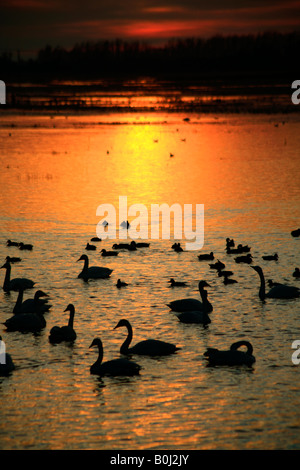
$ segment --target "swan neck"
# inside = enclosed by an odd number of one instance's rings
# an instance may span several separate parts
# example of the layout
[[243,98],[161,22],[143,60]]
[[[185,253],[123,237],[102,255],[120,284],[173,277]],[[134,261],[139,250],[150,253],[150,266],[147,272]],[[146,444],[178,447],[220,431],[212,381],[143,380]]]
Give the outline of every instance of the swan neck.
[[72,311],[71,310],[69,318],[68,325],[70,328],[73,328],[74,317],[74,313],[76,312]]
[[103,357],[103,348],[102,344],[99,343],[98,346],[98,358],[96,362],[96,364],[100,365],[102,363]]
[[18,295],[15,306],[13,310],[14,313],[18,313],[21,309],[21,307],[23,300],[23,291],[24,290],[20,289]]
[[260,283],[259,296],[262,301],[265,300],[265,279],[262,271],[260,271],[258,272],[260,279]]
[[3,288],[4,290],[8,289],[10,281],[11,267],[9,263],[6,268],[6,272],[4,281]]
[[128,352],[129,346],[132,340],[133,334],[132,328],[130,324],[126,324],[127,330],[128,332],[127,337],[123,343],[120,349],[120,353],[122,354],[126,354]]

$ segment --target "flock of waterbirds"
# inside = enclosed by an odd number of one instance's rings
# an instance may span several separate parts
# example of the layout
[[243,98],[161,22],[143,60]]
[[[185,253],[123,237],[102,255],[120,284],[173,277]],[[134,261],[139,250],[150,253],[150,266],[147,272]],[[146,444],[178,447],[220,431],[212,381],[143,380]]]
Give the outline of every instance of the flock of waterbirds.
[[[7,256],[2,268],[6,269],[3,285],[3,290],[7,293],[14,291],[19,292],[13,310],[13,315],[4,322],[7,332],[13,331],[37,333],[46,327],[45,315],[53,307],[48,302],[48,294],[41,290],[37,290],[32,298],[23,299],[24,291],[33,288],[36,283],[26,278],[11,278],[11,272],[12,264],[19,262],[22,258]],[[120,357],[103,363],[103,345],[100,338],[94,338],[89,348],[98,347],[98,357],[96,361],[90,368],[90,373],[102,376],[128,376],[140,374],[141,365],[131,360],[131,356],[142,355],[155,357],[169,355],[175,353],[181,349],[174,344],[156,339],[148,339],[140,342],[130,347],[133,336],[132,326],[128,320],[122,318],[114,328],[126,327],[127,335],[120,349]],[[225,249],[227,255],[236,255],[234,259],[236,263],[247,263],[258,273],[260,281],[259,298],[264,302],[267,298],[284,299],[292,299],[300,296],[300,289],[294,286],[268,281],[270,290],[266,292],[266,283],[262,268],[257,265],[252,265],[253,259],[249,245],[235,244],[233,239],[227,238]],[[182,323],[207,325],[211,322],[210,315],[214,309],[208,298],[207,288],[212,287],[204,280],[200,280],[198,284],[200,299],[188,298],[182,298],[166,304]],[[234,342],[228,350],[219,350],[215,348],[208,348],[203,355],[209,365],[244,365],[251,366],[255,361],[252,345],[248,340]],[[67,325],[61,326],[54,326],[50,329],[48,338],[50,343],[55,344],[63,342],[74,342],[77,336],[74,326],[75,307],[71,302],[64,311],[69,311],[69,320]],[[106,267],[96,266],[89,266],[89,257],[84,253],[77,261],[84,261],[83,268],[77,277],[88,283],[90,279],[102,279],[109,278],[113,270]],[[214,252],[199,254],[197,260],[209,262],[209,267],[217,272],[218,276],[223,278],[224,285],[233,284],[239,282],[232,278],[234,274],[231,270],[227,270],[225,263],[215,258]],[[143,242],[139,243],[133,242],[127,243],[114,244],[111,251],[101,250],[101,256],[118,256],[119,250],[135,251],[140,248],[148,248],[151,244]],[[8,375],[15,369],[15,365],[9,353],[5,352],[5,361],[1,361],[0,368],[0,375]],[[13,246],[21,250],[33,250],[33,245],[8,240],[6,244],[9,248]],[[171,278],[169,282],[169,288],[188,286],[186,282]],[[279,261],[278,253],[261,256],[266,261]],[[180,243],[174,243],[171,248],[176,252],[184,252]],[[118,279],[116,288],[127,287],[127,283]],[[296,267],[292,275],[296,278],[300,277],[300,269]],[[300,229],[290,232],[293,237],[300,237]],[[97,246],[87,243],[86,250],[96,250]],[[101,238],[93,237],[90,242],[101,242]],[[246,351],[239,349],[243,346],[247,347]]]

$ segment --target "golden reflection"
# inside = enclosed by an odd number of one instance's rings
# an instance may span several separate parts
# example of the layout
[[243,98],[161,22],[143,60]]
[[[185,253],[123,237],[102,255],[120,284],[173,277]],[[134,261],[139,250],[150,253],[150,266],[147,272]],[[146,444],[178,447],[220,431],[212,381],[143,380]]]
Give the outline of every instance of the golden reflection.
[[[112,203],[118,211],[119,196],[128,196],[128,205],[139,203],[148,206],[153,203],[162,204],[205,204],[205,211],[231,211],[230,217],[234,223],[243,224],[243,219],[234,211],[246,208],[255,214],[257,205],[266,203],[265,192],[268,191],[268,200],[275,200],[279,194],[281,199],[287,201],[298,192],[296,179],[288,179],[288,175],[295,174],[297,162],[291,159],[285,164],[279,157],[283,152],[284,138],[295,139],[294,134],[287,131],[282,135],[270,124],[271,139],[275,142],[273,152],[278,152],[278,165],[274,165],[266,171],[269,148],[265,142],[267,123],[242,125],[233,121],[194,118],[194,122],[184,123],[181,116],[173,125],[166,122],[164,115],[146,115],[122,117],[127,123],[117,122],[120,116],[109,115],[107,125],[95,125],[96,117],[82,117],[82,124],[80,128],[80,116],[68,117],[67,124],[61,119],[52,119],[54,128],[49,128],[45,118],[36,126],[23,130],[18,121],[9,138],[5,129],[1,130],[1,140],[5,148],[1,158],[1,187],[6,189],[1,192],[0,201],[7,228],[20,230],[20,219],[23,229],[30,223],[37,231],[47,226],[52,229],[53,224],[75,224],[74,230],[86,230],[86,224],[96,227],[99,220],[96,216],[96,209],[102,203]],[[267,209],[268,217],[276,217],[276,205]],[[255,147],[260,149],[259,154],[255,153],[253,141],[255,136]],[[91,125],[87,128],[90,119]]]

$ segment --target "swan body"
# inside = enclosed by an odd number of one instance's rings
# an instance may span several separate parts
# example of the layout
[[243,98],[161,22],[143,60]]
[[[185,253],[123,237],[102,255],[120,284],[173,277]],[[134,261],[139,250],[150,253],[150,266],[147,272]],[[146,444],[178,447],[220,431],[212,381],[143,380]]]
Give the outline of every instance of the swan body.
[[83,269],[79,275],[78,274],[78,278],[82,278],[85,280],[91,279],[108,278],[112,272],[112,270],[108,268],[104,267],[99,267],[95,266],[89,267],[89,260],[87,255],[82,255],[77,261],[83,260],[84,261],[84,265]]
[[250,254],[246,254],[248,255],[241,256],[234,258],[236,263],[245,263],[249,264],[252,263],[253,259],[252,261],[252,255]]
[[39,313],[37,312],[43,313],[47,312],[52,306],[47,304],[47,300],[40,298],[49,296],[41,290],[36,291],[34,298],[30,299],[26,299],[23,303],[23,290],[24,289],[20,288],[17,300],[12,313],[18,314],[25,313]]
[[54,343],[60,343],[64,341],[70,342],[75,341],[77,335],[73,327],[73,324],[75,312],[75,308],[73,304],[69,304],[65,310],[70,312],[69,321],[68,320],[68,325],[60,327],[56,326],[53,327],[50,331],[49,338],[49,342]]
[[133,336],[133,332],[132,327],[129,321],[125,319],[121,319],[118,323],[114,329],[118,328],[123,326],[127,328],[127,337],[122,345],[120,349],[120,353],[125,355],[132,354],[152,356],[158,356],[169,355],[175,353],[179,348],[174,344],[154,339],[147,339],[135,344],[133,347],[129,348]]
[[297,229],[292,231],[291,230],[291,234],[293,237],[297,237],[300,236],[300,228]]
[[96,246],[89,243],[88,242],[85,248],[85,249],[90,251],[94,251],[96,250]]
[[33,245],[31,244],[25,244],[22,242],[20,242],[19,245],[19,249],[22,250],[27,250],[31,251],[33,249]]
[[294,272],[293,273],[293,277],[298,278],[300,278],[300,272],[299,268],[295,268]]
[[8,240],[7,241],[7,246],[14,246],[18,247],[19,246],[19,242],[16,242],[10,240],[10,239]]
[[109,375],[110,376],[128,376],[139,375],[141,367],[136,363],[125,358],[120,358],[111,360],[106,362],[102,362],[103,358],[103,346],[102,342],[99,338],[95,338],[89,347],[98,346],[98,358],[96,362],[90,367],[90,373],[101,376]]
[[[246,365],[251,366],[255,362],[255,358],[252,353],[253,353],[253,348],[250,342],[246,341],[239,341],[232,344],[229,350],[221,351],[217,349],[213,348],[208,348],[204,355],[207,360],[208,360],[210,365]],[[247,346],[247,352],[237,350],[242,346]]]
[[239,254],[247,252],[251,252],[250,251],[251,248],[247,245],[244,246],[240,244],[236,247],[238,248],[233,248],[229,246],[227,246],[226,250],[227,254]]
[[178,318],[180,322],[188,324],[201,324],[206,325],[212,322],[207,312],[199,311],[186,311],[188,312],[177,313],[176,315]]
[[291,286],[287,286],[283,284],[274,284],[270,291],[266,293],[265,290],[265,280],[262,268],[259,266],[251,266],[258,274],[260,278],[260,282],[259,297],[263,302],[266,298],[289,299],[296,298],[300,296],[300,290],[296,287]]
[[90,241],[95,242],[100,242],[103,240],[101,238],[97,237],[92,237]]
[[278,258],[278,254],[276,253],[273,255],[266,255],[262,256],[262,259],[267,260],[276,260],[277,262]]
[[101,254],[103,257],[108,256],[118,256],[119,253],[116,251],[107,251],[106,249],[102,249],[101,252]]
[[119,279],[118,280],[116,286],[119,288],[124,287],[129,285],[127,283],[122,281]]
[[230,284],[234,284],[238,282],[239,281],[237,281],[234,279],[229,278],[228,276],[224,276],[223,284],[224,283],[226,285]]
[[172,245],[172,249],[177,252],[183,252],[183,250],[180,244],[181,243],[175,243]]
[[200,254],[199,253],[198,258],[201,262],[201,260],[214,260],[214,254],[215,253],[211,252],[208,254]]
[[169,288],[170,287],[185,287],[186,285],[186,283],[181,281],[176,281],[172,278],[168,281],[170,284]]
[[204,287],[211,287],[206,281],[200,281],[198,285],[199,291],[202,299],[202,303],[200,300],[192,298],[181,299],[170,302],[167,306],[173,311],[177,312],[198,311],[206,311],[207,313],[212,312],[213,308],[211,304],[207,299],[204,293]]
[[228,270],[218,270],[218,277],[225,277],[232,276],[233,274],[233,272]]
[[11,274],[11,265],[9,261],[4,262],[6,263],[0,268],[5,268],[6,272],[4,281],[3,285],[3,289],[5,292],[9,292],[12,290],[19,290],[20,287],[24,289],[28,289],[33,288],[34,284],[35,284],[32,280],[25,278],[15,278],[11,280],[10,278]]
[[135,246],[138,248],[149,247],[150,245],[150,243],[144,242],[134,242]]
[[15,315],[6,320],[4,323],[8,331],[32,332],[37,332],[43,329],[46,325],[46,321],[44,318],[42,313],[20,313],[22,314]]
[[[0,335],[0,359],[1,357],[0,366],[0,376],[5,376],[7,375],[15,369],[15,366],[12,358],[10,354],[6,352],[2,352],[1,349],[1,344],[2,338]],[[4,357],[2,356],[5,355]]]
[[210,268],[212,269],[221,270],[225,268],[225,264],[222,262],[218,260],[217,261],[216,263],[209,264]]

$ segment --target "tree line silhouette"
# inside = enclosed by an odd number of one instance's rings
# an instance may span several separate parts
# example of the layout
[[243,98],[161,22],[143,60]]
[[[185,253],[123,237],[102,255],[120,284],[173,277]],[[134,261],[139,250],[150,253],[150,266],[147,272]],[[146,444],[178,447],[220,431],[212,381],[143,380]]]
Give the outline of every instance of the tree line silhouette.
[[16,58],[9,52],[3,53],[0,60],[1,79],[19,81],[28,79],[36,81],[67,78],[72,79],[89,79],[113,77],[122,79],[126,77],[151,76],[158,78],[186,79],[193,78],[235,78],[267,76],[274,79],[280,75],[291,76],[292,81],[297,78],[296,74],[299,69],[300,31],[291,33],[267,32],[255,35],[233,35],[225,36],[219,35],[208,38],[189,38],[169,40],[164,46],[154,47],[144,42],[116,39],[112,41],[104,40],[96,42],[82,42],[69,49],[58,46],[54,47],[49,45],[38,51],[36,58],[22,59],[21,54]]

